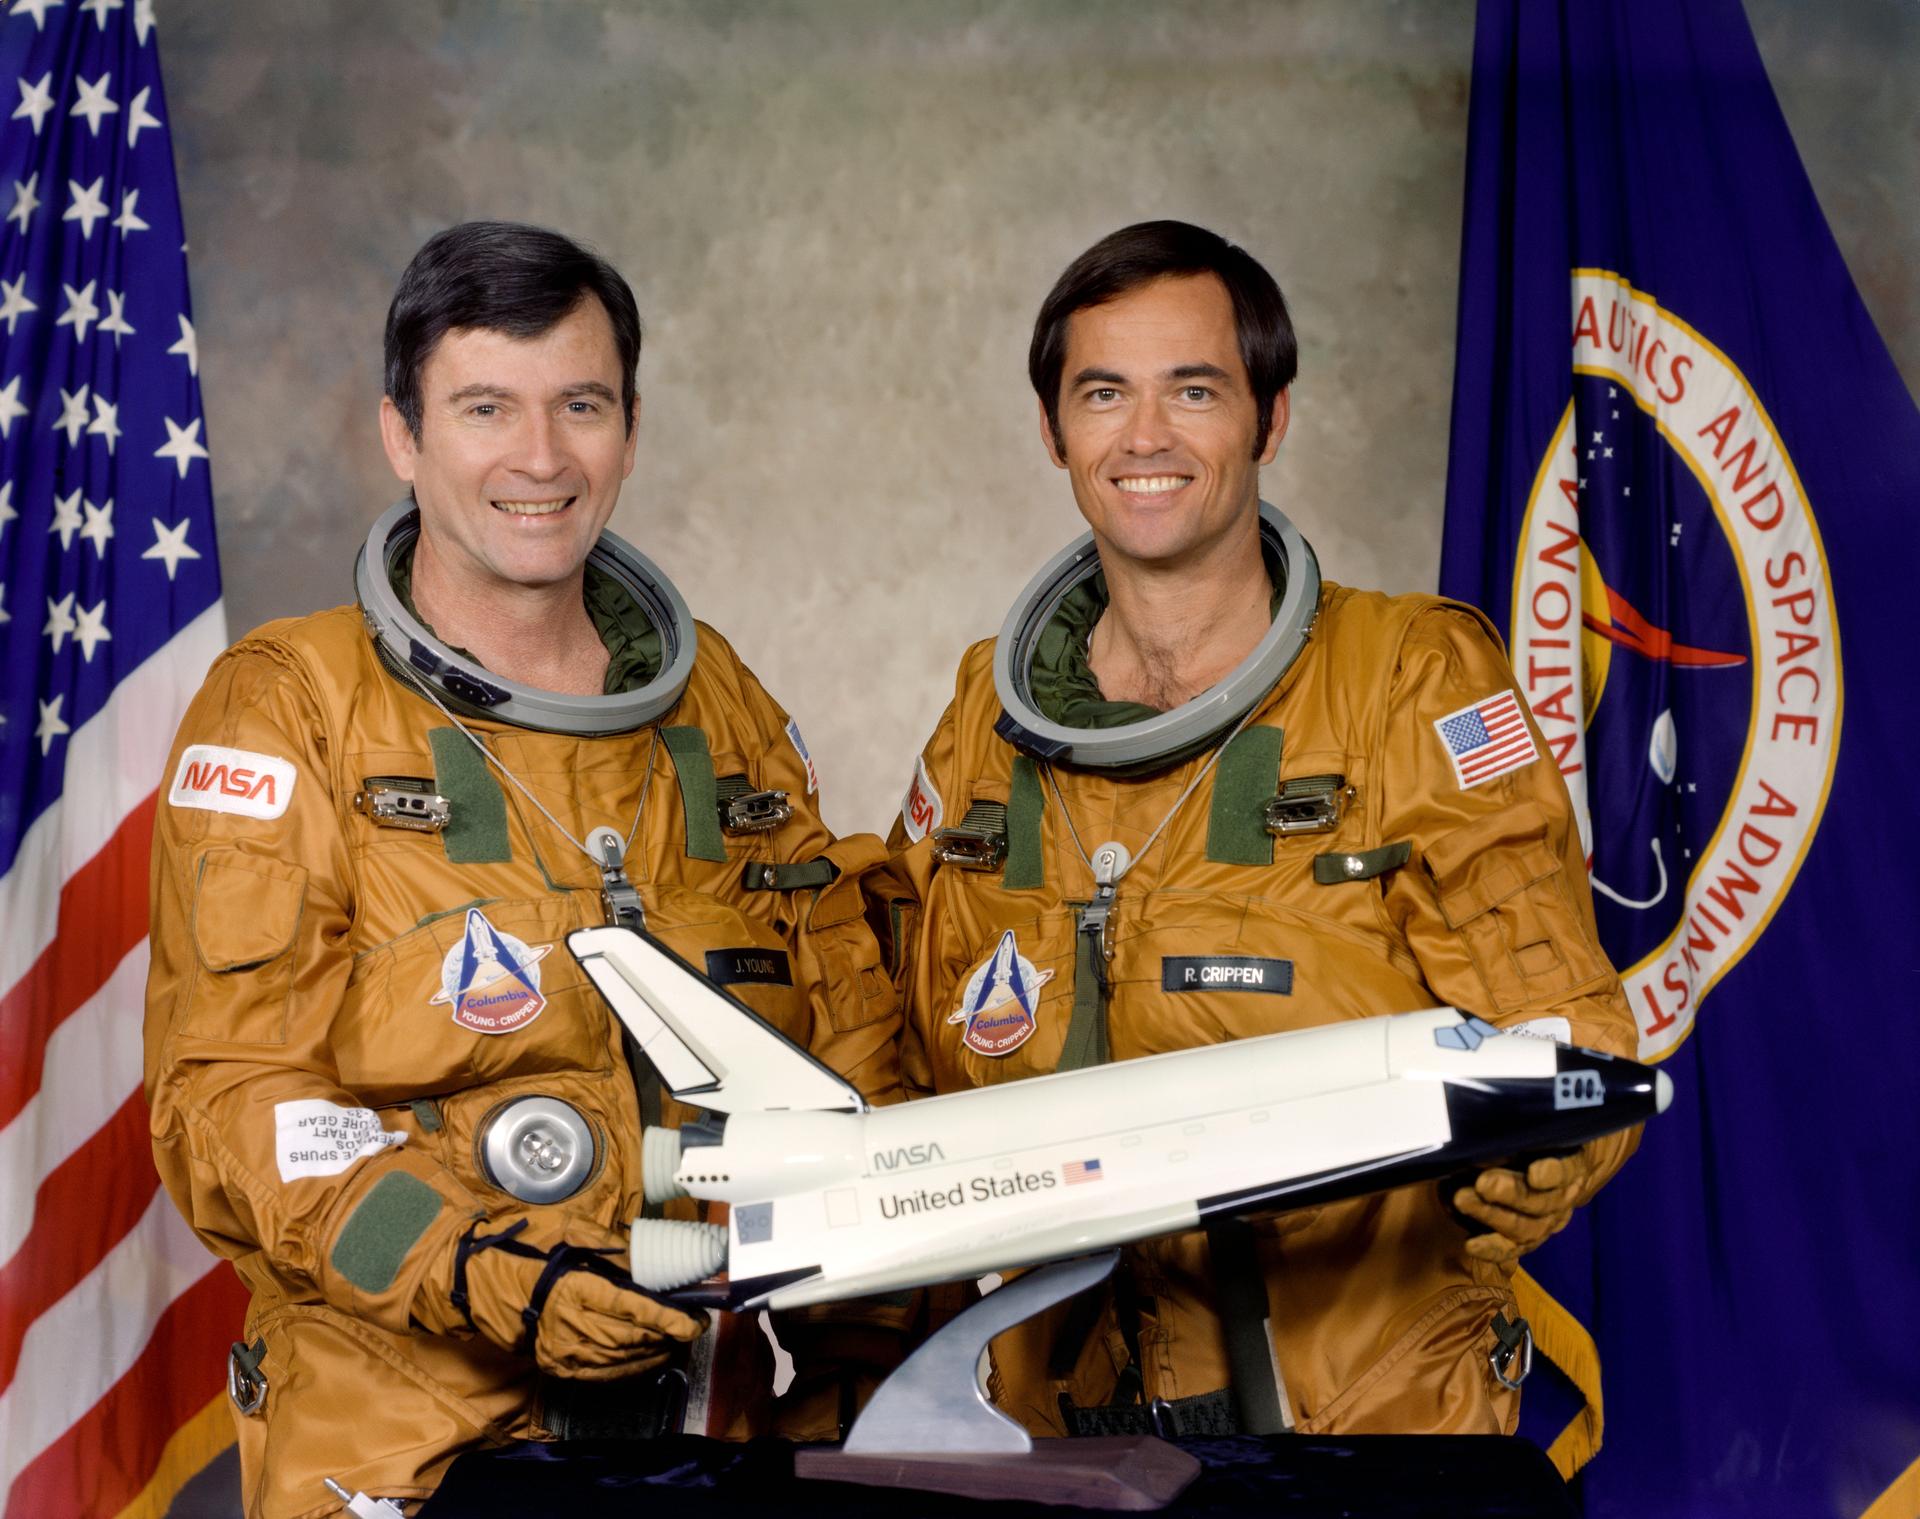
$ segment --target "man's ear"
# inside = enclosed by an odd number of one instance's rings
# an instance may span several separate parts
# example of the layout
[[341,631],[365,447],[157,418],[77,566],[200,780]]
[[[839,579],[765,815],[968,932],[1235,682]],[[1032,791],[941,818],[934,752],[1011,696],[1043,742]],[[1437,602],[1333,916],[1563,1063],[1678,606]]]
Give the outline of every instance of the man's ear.
[[641,409],[641,395],[636,391],[629,418],[622,471],[622,479],[629,478],[636,461]]
[[401,480],[411,483],[414,479],[417,445],[412,433],[399,409],[390,396],[383,396],[380,407],[380,428],[383,445],[391,467]]
[[1271,463],[1275,457],[1287,431],[1290,419],[1290,387],[1281,390],[1275,397],[1271,411],[1269,431],[1258,462],[1263,465]]
[[1056,467],[1063,469],[1068,468],[1064,452],[1056,435],[1054,424],[1047,411],[1045,404],[1036,398],[1040,431],[1043,443],[1049,457]]
[[1268,434],[1258,461],[1262,466],[1273,461],[1286,434],[1290,419],[1290,387],[1282,389],[1276,396],[1271,409]]

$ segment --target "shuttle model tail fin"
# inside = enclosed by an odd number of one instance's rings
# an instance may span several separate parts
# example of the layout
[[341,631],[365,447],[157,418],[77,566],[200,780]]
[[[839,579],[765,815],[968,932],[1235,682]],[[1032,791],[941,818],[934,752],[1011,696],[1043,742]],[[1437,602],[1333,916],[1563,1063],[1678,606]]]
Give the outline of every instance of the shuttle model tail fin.
[[568,936],[568,947],[678,1100],[718,1113],[776,1110],[864,1112],[867,1105],[856,1089],[650,935],[626,928],[602,927],[575,931]]

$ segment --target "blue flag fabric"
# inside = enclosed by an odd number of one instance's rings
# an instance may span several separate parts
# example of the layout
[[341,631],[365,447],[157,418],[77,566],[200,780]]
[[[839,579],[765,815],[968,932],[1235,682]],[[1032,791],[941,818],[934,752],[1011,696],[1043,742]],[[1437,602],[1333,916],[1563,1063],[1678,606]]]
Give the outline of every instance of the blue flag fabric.
[[1581,1478],[1589,1515],[1852,1515],[1920,1509],[1920,1247],[1914,1242],[1920,1147],[1915,1141],[1920,831],[1912,792],[1920,415],[1865,311],[1818,207],[1736,0],[1481,0],[1474,61],[1457,366],[1441,588],[1485,608],[1506,631],[1519,682],[1582,816],[1602,937],[1624,980],[1646,1058],[1665,1062],[1678,1094],[1619,1178],[1528,1268],[1591,1332],[1605,1371],[1605,1451]]

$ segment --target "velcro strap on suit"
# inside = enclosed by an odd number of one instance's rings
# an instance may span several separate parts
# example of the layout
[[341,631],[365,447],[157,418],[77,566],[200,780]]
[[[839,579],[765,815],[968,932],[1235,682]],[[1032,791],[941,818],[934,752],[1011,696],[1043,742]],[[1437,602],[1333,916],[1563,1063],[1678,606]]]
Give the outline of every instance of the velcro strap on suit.
[[1265,808],[1277,786],[1284,741],[1283,729],[1272,726],[1253,726],[1234,736],[1223,748],[1215,767],[1205,856],[1212,862],[1243,865],[1272,865],[1274,857],[1274,839],[1265,827]]
[[751,862],[742,870],[741,887],[749,891],[781,890],[786,891],[823,887],[832,884],[839,872],[834,862],[823,857],[803,862]]
[[718,788],[709,742],[704,730],[696,726],[661,727],[660,737],[673,762],[682,801],[687,857],[724,863],[728,857],[719,818]]
[[1038,767],[1027,755],[1015,755],[1012,761],[1006,821],[1007,853],[1002,878],[1002,888],[1009,890],[1037,889],[1044,885],[1042,838],[1044,799]]
[[1107,1024],[1107,982],[1100,934],[1081,926],[1086,906],[1075,906],[1075,956],[1073,1001],[1069,1024],[1055,1069],[1062,1072],[1106,1064],[1111,1060]]
[[1388,871],[1405,865],[1411,856],[1411,843],[1403,840],[1387,844],[1365,851],[1337,852],[1316,855],[1313,864],[1313,876],[1317,884],[1328,885],[1372,879]]
[[329,1258],[333,1270],[359,1290],[376,1296],[387,1291],[396,1279],[406,1256],[433,1225],[446,1201],[436,1189],[407,1171],[391,1170],[379,1178],[356,1203],[339,1233]]

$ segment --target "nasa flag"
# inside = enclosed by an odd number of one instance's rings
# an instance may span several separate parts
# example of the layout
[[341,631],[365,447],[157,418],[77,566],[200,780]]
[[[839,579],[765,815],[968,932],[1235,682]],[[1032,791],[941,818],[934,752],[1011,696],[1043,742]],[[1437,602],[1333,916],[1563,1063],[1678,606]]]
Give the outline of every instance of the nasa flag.
[[[1474,60],[1457,361],[1441,589],[1484,607],[1505,630],[1520,689],[1570,790],[1588,847],[1598,923],[1638,1021],[1641,1058],[1665,1063],[1677,1086],[1673,1109],[1616,1181],[1528,1266],[1557,1360],[1604,1364],[1606,1447],[1583,1481],[1589,1514],[1856,1514],[1920,1503],[1919,1256],[1911,1246],[1920,1146],[1913,1144],[1915,924],[1920,922],[1920,814],[1911,791],[1920,415],[1861,303],[1803,170],[1737,0],[1481,0]],[[1540,1430],[1567,1471],[1599,1445],[1602,1408],[1587,1365],[1588,1407],[1566,1428]]]

